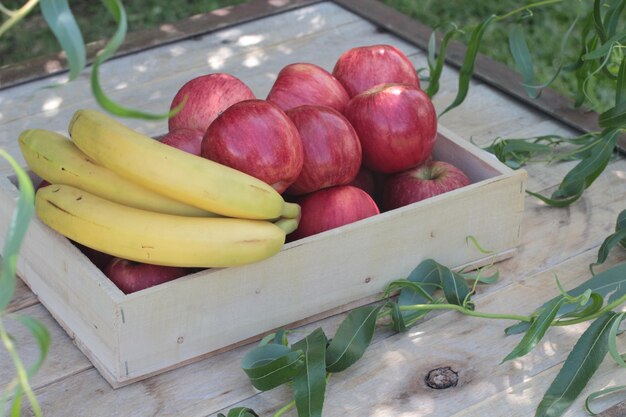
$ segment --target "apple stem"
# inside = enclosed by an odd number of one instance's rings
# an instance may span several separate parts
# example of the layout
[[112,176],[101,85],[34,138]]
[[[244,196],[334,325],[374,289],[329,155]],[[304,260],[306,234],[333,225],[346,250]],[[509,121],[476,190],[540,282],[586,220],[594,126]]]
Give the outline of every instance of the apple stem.
[[274,224],[281,228],[287,234],[291,233],[297,229],[299,223],[298,219],[288,218],[282,218],[277,221]]

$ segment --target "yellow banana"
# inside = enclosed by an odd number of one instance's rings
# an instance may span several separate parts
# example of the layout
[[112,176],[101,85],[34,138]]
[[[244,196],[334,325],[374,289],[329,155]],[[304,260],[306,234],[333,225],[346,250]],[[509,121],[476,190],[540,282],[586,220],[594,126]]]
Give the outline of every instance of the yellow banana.
[[294,230],[299,222],[295,219],[284,219],[274,223],[268,221],[228,218],[187,217],[151,212],[121,205],[67,185],[53,185],[37,190],[35,202],[36,212],[43,222],[61,234],[88,247],[123,258],[140,262],[171,266],[198,267],[229,267],[259,261],[275,254],[282,248],[286,234]]
[[214,214],[172,199],[142,187],[117,175],[112,171],[98,165],[82,152],[66,137],[57,133],[41,129],[24,130],[19,137],[19,145],[22,153],[29,167],[40,177],[53,184],[64,184],[73,186],[114,202],[137,208],[164,213],[188,216],[215,216]]
[[99,163],[125,178],[151,190],[196,207],[226,216],[251,219],[274,219],[282,217],[294,218],[299,216],[299,206],[284,201],[281,195],[266,183],[242,172],[198,156],[193,155],[166,145],[133,130],[105,114],[94,110],[78,110],[74,115],[69,127],[70,136],[79,149]]

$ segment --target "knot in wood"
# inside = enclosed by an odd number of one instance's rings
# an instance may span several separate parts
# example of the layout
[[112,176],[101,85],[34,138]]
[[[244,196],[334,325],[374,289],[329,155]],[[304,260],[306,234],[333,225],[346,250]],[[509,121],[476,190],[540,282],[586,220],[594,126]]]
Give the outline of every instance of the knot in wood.
[[427,386],[433,389],[445,389],[456,386],[458,382],[458,372],[454,371],[451,367],[447,366],[445,367],[436,368],[428,372],[425,378],[425,382]]

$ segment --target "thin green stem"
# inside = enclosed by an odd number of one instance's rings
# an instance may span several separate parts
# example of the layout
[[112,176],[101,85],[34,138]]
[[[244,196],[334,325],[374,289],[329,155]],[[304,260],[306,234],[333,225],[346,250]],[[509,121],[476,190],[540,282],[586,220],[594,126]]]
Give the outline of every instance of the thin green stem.
[[39,2],[39,0],[30,0],[19,9],[15,11],[11,11],[10,16],[0,27],[0,37],[12,27],[25,17]]
[[14,15],[17,12],[14,10],[8,9],[1,1],[0,3],[0,12],[10,17]]
[[516,14],[534,8],[550,4],[558,3],[564,0],[545,0],[526,5],[512,11],[506,14],[501,16],[497,16],[494,20],[496,21],[503,20]]
[[2,321],[0,318],[0,337],[7,351],[10,355],[14,363],[16,370],[19,383],[27,397],[33,409],[35,416],[41,417],[42,413],[38,402],[33,392],[29,382],[27,372],[20,358],[15,349],[13,342],[6,331]]
[[401,306],[398,308],[402,311],[438,310],[455,310],[465,315],[490,319],[502,319],[527,322],[531,322],[533,318],[527,316],[507,314],[487,313],[470,310],[461,306],[452,304],[419,304],[415,305]]
[[273,417],[279,417],[286,413],[288,411],[295,406],[295,400],[294,400],[287,404],[276,412]]
[[604,307],[599,310],[593,314],[585,317],[581,317],[576,319],[566,320],[557,320],[552,323],[553,326],[566,326],[576,324],[595,319],[619,306],[625,302],[626,302],[626,294]]

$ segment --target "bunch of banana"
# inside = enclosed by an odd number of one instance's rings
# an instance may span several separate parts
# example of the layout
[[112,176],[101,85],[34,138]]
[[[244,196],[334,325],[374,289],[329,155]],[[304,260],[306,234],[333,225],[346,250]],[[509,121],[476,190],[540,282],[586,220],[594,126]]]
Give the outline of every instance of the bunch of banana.
[[38,189],[35,205],[38,216],[44,223],[65,236],[88,247],[126,259],[159,265],[194,267],[228,267],[259,261],[275,254],[283,247],[286,235],[297,228],[300,214],[300,206],[285,201],[273,188],[252,176],[166,145],[132,130],[106,115],[92,110],[80,110],[75,113],[69,128],[72,141],[56,133],[38,129],[22,132],[19,142],[22,152],[30,168],[53,185]]

